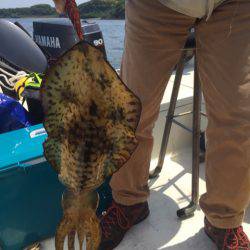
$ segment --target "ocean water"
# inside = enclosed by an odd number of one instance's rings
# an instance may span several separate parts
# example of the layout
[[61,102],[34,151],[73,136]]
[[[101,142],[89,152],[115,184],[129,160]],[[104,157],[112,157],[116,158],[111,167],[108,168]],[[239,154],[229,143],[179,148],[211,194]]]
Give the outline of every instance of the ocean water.
[[[116,68],[120,68],[120,66],[124,45],[125,21],[123,20],[95,20],[90,22],[95,22],[99,24],[101,30],[102,30],[104,38],[107,54],[109,62]],[[33,21],[42,20],[38,18],[37,19],[31,18],[19,18],[17,19],[10,19],[10,21],[17,21],[22,24],[25,29],[31,34],[33,33]]]

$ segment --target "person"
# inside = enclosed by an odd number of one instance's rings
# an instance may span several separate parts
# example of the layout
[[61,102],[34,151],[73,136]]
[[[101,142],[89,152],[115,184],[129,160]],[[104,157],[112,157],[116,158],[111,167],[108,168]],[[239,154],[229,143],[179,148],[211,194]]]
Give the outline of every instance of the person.
[[[200,198],[200,205],[205,214],[205,232],[215,243],[219,250],[250,250],[249,240],[241,225],[250,199],[250,0],[127,0],[125,4],[126,12],[125,45],[121,70],[121,76],[124,82],[142,101],[142,116],[136,133],[139,141],[139,145],[129,161],[113,176],[110,183],[113,191],[113,202],[101,219],[102,237],[100,249],[105,250],[114,249],[122,240],[127,231],[134,225],[144,220],[149,214],[148,200],[149,194],[148,184],[150,159],[153,143],[152,131],[159,112],[161,100],[168,81],[175,66],[180,58],[182,50],[186,41],[190,28],[195,27],[197,50],[198,69],[205,99],[208,119],[207,135],[206,178],[207,192]],[[57,11],[64,12],[64,0],[56,0]]]

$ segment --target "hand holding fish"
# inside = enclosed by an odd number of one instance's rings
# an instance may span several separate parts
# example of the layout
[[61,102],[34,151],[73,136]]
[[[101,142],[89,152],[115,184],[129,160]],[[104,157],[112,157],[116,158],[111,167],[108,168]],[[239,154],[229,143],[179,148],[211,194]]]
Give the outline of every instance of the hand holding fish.
[[53,0],[55,4],[56,11],[60,14],[64,14],[66,12],[65,8],[66,2],[65,0]]

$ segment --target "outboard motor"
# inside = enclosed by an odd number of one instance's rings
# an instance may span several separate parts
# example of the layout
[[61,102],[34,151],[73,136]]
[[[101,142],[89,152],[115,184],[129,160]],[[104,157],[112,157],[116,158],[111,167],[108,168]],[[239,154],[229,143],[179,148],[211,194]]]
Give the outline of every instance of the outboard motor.
[[[33,22],[34,31],[32,39],[27,32],[20,27],[4,19],[0,19],[0,32],[1,36],[0,47],[0,67],[14,75],[18,72],[22,70],[28,73],[34,72],[39,73],[44,73],[49,64],[55,60],[68,50],[74,46],[79,40],[73,26],[68,18],[60,18]],[[103,52],[106,58],[106,53],[102,33],[97,23],[89,23],[83,20],[82,25],[86,41],[98,48]],[[40,101],[26,96],[26,99],[30,115],[33,124],[37,124],[43,122],[44,117],[42,107]],[[7,88],[2,88],[4,93],[9,96],[18,99],[15,91],[11,91]]]
[[4,19],[0,19],[0,32],[1,36],[0,45],[0,59],[2,63],[13,65],[16,69],[18,68],[29,72],[43,73],[47,66],[47,62],[46,58],[40,49],[30,36],[15,24],[11,22]]
[[[34,33],[33,34],[34,41],[39,45],[50,60],[56,59],[79,42],[79,40],[74,28],[71,22],[68,18],[59,18],[61,19],[56,19],[40,21],[33,22]],[[82,21],[82,27],[84,32],[85,40],[91,44],[98,48],[103,52],[106,58],[105,44],[104,43],[103,36],[98,24],[94,23],[90,23],[86,21]]]

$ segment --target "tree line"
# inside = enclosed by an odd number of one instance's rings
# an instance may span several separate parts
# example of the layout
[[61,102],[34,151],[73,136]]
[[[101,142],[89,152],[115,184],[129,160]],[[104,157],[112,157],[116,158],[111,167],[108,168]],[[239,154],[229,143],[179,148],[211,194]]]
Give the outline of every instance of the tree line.
[[[92,0],[90,1],[79,5],[79,9],[82,19],[89,18],[113,19],[125,19],[125,0]],[[47,4],[40,4],[27,8],[20,8],[0,9],[0,18],[14,18],[35,17],[58,17],[58,14],[56,13],[55,8]]]

